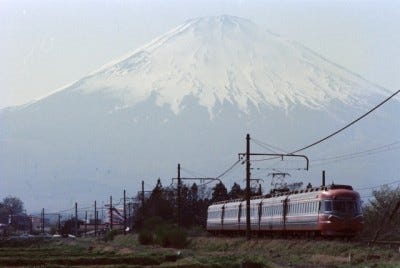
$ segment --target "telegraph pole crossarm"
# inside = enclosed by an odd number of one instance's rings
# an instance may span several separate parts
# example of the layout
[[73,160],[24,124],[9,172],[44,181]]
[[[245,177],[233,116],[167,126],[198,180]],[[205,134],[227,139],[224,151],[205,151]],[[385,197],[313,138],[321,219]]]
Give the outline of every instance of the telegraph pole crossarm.
[[[309,168],[309,161],[308,157],[304,155],[292,154],[285,154],[267,153],[250,153],[251,156],[271,156],[280,157],[283,161],[284,157],[297,157],[304,158],[306,161],[306,166],[305,170],[308,170]],[[242,159],[246,156],[246,153],[238,153],[240,161]]]
[[[192,180],[209,181],[219,181],[221,183],[222,181],[221,180],[217,178],[203,177],[181,177],[180,180]],[[178,180],[178,178],[172,178],[172,182],[173,184],[174,180]]]

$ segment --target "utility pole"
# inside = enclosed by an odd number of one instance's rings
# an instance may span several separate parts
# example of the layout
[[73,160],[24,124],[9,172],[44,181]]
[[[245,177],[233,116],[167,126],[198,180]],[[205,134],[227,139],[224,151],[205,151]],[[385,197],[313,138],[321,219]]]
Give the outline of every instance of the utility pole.
[[112,196],[110,196],[110,206],[109,211],[110,215],[109,220],[110,218],[110,230],[114,229],[113,228],[113,209],[112,205],[113,207],[112,200]]
[[43,217],[45,217],[44,208],[42,208],[41,219],[41,233],[44,233],[45,218]]
[[127,228],[126,224],[127,226],[126,221],[126,190],[124,190],[123,193],[123,209],[124,225],[124,235],[126,235],[126,226]]
[[131,229],[131,202],[128,202],[128,225],[130,231]]
[[87,230],[87,209],[85,212],[85,224],[84,229],[85,227],[84,233],[85,231],[85,236],[86,238]]
[[246,167],[246,234],[247,240],[251,240],[251,234],[250,211],[250,194],[251,196],[250,189],[251,174],[250,172],[251,168],[250,167],[250,156],[270,156],[279,157],[283,160],[284,157],[297,157],[304,158],[306,161],[306,166],[305,170],[308,170],[309,164],[309,160],[306,155],[286,154],[280,154],[272,153],[274,154],[264,153],[250,153],[250,136],[251,135],[247,134],[246,139],[246,152],[244,153],[239,153],[239,160],[244,159],[241,157],[245,157]]
[[250,179],[251,175],[250,170],[250,136],[251,135],[247,134],[246,139],[246,236],[247,240],[251,240],[251,234],[250,215]]
[[145,195],[144,186],[144,181],[142,181],[142,190],[141,194],[142,208],[143,210],[144,206]]
[[96,210],[96,234],[98,232],[98,228],[99,216],[99,212],[100,211]]
[[142,185],[141,200],[142,205],[141,208],[142,216],[141,223],[143,226],[144,222],[144,218],[145,216],[144,207],[145,197],[144,186],[144,182],[142,179]]
[[78,217],[77,206],[77,202],[75,202],[75,236],[78,236]]
[[29,225],[30,229],[30,234],[34,233],[33,232],[33,226],[32,219],[33,221],[32,216],[33,215],[29,216],[30,220],[30,227]]
[[181,226],[181,185],[180,170],[181,168],[179,162],[178,164],[178,177],[177,175],[178,180],[177,193],[178,211],[177,215],[178,227],[179,229]]
[[62,215],[58,214],[58,233],[61,234],[61,216]]
[[94,230],[95,231],[94,234],[96,237],[97,235],[97,208],[96,199],[94,202],[94,225],[95,223]]

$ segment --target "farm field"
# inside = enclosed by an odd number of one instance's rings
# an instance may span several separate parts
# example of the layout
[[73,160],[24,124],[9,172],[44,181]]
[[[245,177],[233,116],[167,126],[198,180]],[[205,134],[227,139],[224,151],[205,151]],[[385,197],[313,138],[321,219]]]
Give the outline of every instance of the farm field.
[[0,241],[0,267],[113,267],[279,267],[396,267],[400,267],[400,256],[399,249],[388,246],[375,246],[371,247],[357,242],[348,242],[337,240],[267,239],[269,238],[255,239],[249,242],[242,238],[212,237],[192,237],[187,247],[183,249],[164,248],[152,245],[148,246],[140,245],[136,235],[118,235],[111,241],[106,242],[101,239],[89,238],[6,241]]

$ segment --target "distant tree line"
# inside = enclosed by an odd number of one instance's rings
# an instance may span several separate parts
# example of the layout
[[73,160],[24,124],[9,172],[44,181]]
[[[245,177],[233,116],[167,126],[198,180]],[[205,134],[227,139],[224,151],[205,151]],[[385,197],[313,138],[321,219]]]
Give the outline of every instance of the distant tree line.
[[[13,230],[23,230],[30,226],[30,220],[24,212],[24,206],[22,201],[18,197],[12,196],[6,196],[0,203],[0,223],[8,226],[8,230],[12,229]],[[2,231],[5,232],[5,229]]]
[[[207,211],[209,205],[215,202],[231,199],[245,198],[245,190],[241,188],[239,184],[235,183],[234,184],[229,192],[226,187],[222,182],[218,182],[211,190],[211,194],[206,192],[194,182],[191,186],[182,185],[181,190],[181,226],[186,227],[201,226],[206,227]],[[178,211],[177,188],[169,187],[163,187],[159,179],[154,189],[153,189],[149,198],[144,200],[143,205],[141,205],[136,209],[135,218],[135,227],[140,228],[147,219],[158,218],[163,221],[174,223],[177,223]],[[261,187],[255,191],[251,191],[251,195],[261,195]]]
[[400,187],[394,188],[385,185],[378,189],[373,191],[371,200],[363,206],[364,222],[365,222],[362,237],[371,240],[377,239],[378,240],[400,240]]

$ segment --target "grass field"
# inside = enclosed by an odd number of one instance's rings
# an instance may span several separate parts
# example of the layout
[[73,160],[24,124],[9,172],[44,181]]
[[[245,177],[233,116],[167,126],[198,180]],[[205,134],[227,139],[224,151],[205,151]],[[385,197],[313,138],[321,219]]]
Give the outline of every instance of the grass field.
[[190,244],[184,249],[163,248],[158,246],[144,246],[139,244],[136,235],[117,235],[113,241],[105,242],[101,239],[88,238],[18,241],[0,241],[0,267],[143,267],[400,267],[400,253],[398,248],[392,248],[388,246],[378,246],[370,247],[361,243],[340,241],[288,239],[254,239],[248,242],[244,238],[210,237],[196,237],[190,238]]

